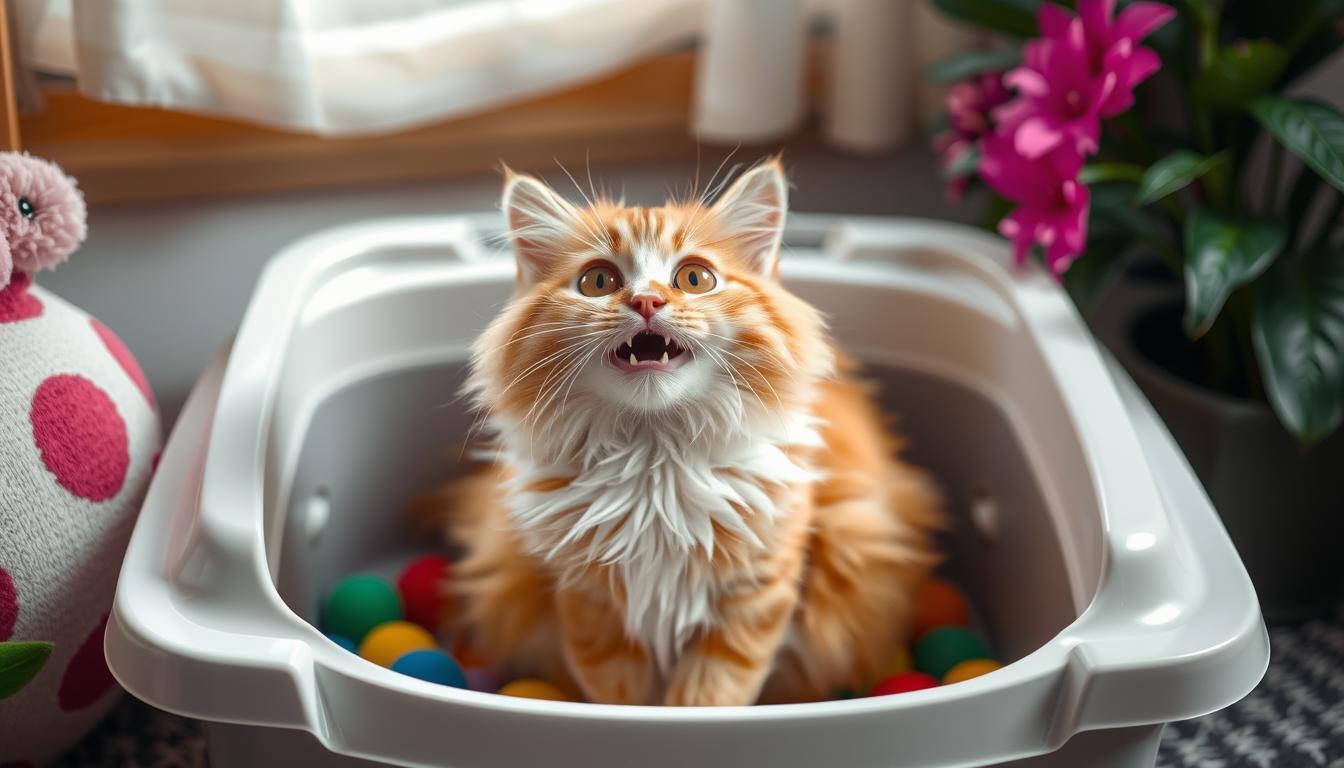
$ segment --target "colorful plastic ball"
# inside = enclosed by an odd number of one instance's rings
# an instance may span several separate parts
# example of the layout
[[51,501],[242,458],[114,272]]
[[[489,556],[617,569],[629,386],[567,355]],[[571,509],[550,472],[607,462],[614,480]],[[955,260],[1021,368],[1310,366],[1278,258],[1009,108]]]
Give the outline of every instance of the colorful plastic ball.
[[970,630],[958,627],[943,626],[929,631],[918,641],[914,649],[913,658],[915,669],[940,680],[960,662],[970,659],[981,659],[989,657],[988,651],[979,638]]
[[951,684],[975,678],[1001,668],[998,662],[988,659],[969,659],[959,663],[950,669],[942,679],[943,684]]
[[885,678],[911,671],[912,669],[910,652],[908,648],[904,646],[897,646],[894,650],[886,665],[882,668],[878,676],[880,678]]
[[937,579],[928,579],[918,589],[915,596],[915,608],[912,620],[910,634],[912,641],[916,641],[929,631],[938,627],[947,626],[967,627],[970,623],[970,612],[968,603],[959,589],[945,580]]
[[416,559],[406,566],[398,576],[397,587],[404,605],[406,619],[433,631],[438,631],[448,602],[445,587],[451,565],[449,559],[436,555],[427,555]]
[[903,693],[937,687],[939,684],[938,680],[926,674],[918,672],[907,672],[888,677],[878,683],[871,691],[870,696],[879,696]]
[[450,655],[438,649],[431,648],[410,651],[397,658],[391,665],[392,671],[437,684],[460,688],[468,687],[467,680],[461,667]]
[[353,653],[357,653],[358,651],[356,644],[348,638],[341,635],[330,634],[326,637],[335,644],[347,651]]
[[499,695],[554,701],[572,701],[573,699],[554,686],[542,680],[527,678],[513,681],[499,689]]
[[322,628],[328,634],[346,637],[358,646],[372,629],[380,624],[401,619],[403,614],[401,600],[395,589],[385,580],[369,575],[353,575],[342,580],[331,590],[323,607],[322,616]]
[[484,667],[468,667],[463,670],[468,688],[475,691],[486,692],[495,692],[500,689],[502,682],[500,678],[494,671]]
[[366,659],[382,666],[389,667],[399,658],[410,651],[436,648],[435,638],[425,629],[413,623],[398,620],[385,623],[380,625],[369,632],[359,647],[359,655]]

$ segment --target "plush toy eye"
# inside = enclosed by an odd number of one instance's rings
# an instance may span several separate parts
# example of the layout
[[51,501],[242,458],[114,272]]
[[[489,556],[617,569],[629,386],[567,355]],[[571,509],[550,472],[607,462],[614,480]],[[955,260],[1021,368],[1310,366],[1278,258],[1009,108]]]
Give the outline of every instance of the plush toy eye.
[[680,266],[675,273],[673,279],[673,286],[687,293],[694,294],[703,294],[713,289],[717,283],[717,277],[711,269],[699,263],[689,262]]
[[622,277],[615,267],[607,264],[603,264],[591,267],[583,272],[579,279],[577,289],[583,296],[596,297],[610,295],[620,288],[623,282]]
[[23,218],[31,220],[36,215],[36,209],[26,197],[20,197],[18,200],[18,209]]

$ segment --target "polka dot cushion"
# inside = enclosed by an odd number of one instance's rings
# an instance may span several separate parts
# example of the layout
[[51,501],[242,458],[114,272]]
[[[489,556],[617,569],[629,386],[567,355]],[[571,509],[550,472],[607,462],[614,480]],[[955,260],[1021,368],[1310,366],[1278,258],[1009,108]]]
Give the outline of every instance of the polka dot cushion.
[[0,506],[0,644],[0,757],[38,765],[55,757],[82,736],[111,706],[119,690],[104,661],[103,639],[121,559],[160,448],[160,429],[156,408],[145,377],[123,343],[107,327],[33,284],[28,274],[17,272],[0,293]]

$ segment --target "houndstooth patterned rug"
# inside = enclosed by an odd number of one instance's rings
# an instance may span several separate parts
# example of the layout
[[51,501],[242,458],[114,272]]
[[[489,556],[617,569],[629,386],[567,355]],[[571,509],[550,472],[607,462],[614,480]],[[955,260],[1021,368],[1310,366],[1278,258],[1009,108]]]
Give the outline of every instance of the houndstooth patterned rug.
[[1297,628],[1271,629],[1271,663],[1264,680],[1248,697],[1226,709],[1206,717],[1169,726],[1164,733],[1159,766],[1174,768],[1288,768],[1309,767],[1344,768],[1344,609],[1331,621],[1316,621]]
[[[1253,693],[1239,703],[1207,717],[1170,725],[1165,731],[1157,765],[1162,768],[1344,768],[1344,609],[1331,621],[1317,621],[1298,627],[1271,630],[1272,661],[1265,679]],[[196,722],[164,713],[127,697],[95,731],[58,763],[58,768],[205,768],[208,764],[203,736]]]

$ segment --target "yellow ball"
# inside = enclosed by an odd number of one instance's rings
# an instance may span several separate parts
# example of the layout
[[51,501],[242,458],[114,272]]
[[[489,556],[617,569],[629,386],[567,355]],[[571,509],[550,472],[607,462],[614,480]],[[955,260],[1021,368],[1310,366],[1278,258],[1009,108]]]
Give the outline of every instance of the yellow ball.
[[410,651],[438,647],[435,638],[426,630],[418,625],[405,621],[390,621],[379,625],[369,632],[359,647],[359,656],[385,667],[389,667],[400,657]]
[[501,695],[533,699],[556,701],[572,701],[573,699],[554,686],[542,680],[527,678],[513,681],[502,687],[498,692]]
[[898,675],[903,674],[912,670],[911,654],[908,648],[902,645],[896,647],[890,658],[885,666],[883,666],[878,676],[879,680]]
[[942,681],[945,685],[969,680],[999,669],[1001,665],[995,661],[987,659],[970,659],[958,663],[947,672]]

